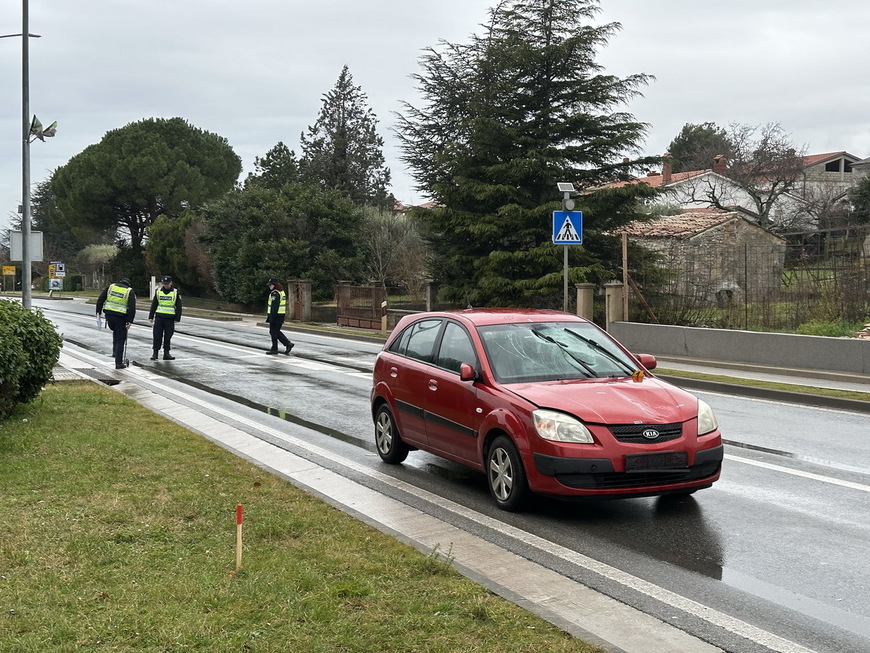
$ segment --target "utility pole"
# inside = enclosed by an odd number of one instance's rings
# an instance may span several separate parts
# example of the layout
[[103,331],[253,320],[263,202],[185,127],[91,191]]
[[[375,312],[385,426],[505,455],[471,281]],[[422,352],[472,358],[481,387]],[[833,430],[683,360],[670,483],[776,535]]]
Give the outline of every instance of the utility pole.
[[23,132],[22,153],[22,282],[22,305],[27,309],[31,309],[31,293],[32,277],[30,243],[31,220],[30,209],[30,122],[29,89],[29,0],[23,0],[22,17],[22,128]]
[[26,309],[31,309],[32,262],[31,241],[30,144],[32,135],[42,141],[46,137],[54,136],[56,131],[56,122],[44,130],[34,115],[31,121],[29,101],[29,38],[40,38],[40,35],[29,33],[29,0],[22,0],[22,33],[1,35],[0,38],[22,37],[22,212],[21,236],[22,250],[22,304]]

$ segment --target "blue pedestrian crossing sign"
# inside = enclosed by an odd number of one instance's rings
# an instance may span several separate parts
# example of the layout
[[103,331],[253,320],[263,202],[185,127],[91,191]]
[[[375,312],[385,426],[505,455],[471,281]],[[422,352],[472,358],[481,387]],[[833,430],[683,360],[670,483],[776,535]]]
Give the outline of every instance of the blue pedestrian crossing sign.
[[582,237],[583,231],[582,224],[583,214],[579,211],[553,211],[553,225],[552,240],[553,244],[562,245],[571,245],[582,244]]

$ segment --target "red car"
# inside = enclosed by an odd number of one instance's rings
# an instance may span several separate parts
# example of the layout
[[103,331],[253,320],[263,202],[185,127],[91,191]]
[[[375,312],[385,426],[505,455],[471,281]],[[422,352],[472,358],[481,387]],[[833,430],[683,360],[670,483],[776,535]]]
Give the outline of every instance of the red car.
[[411,450],[421,449],[484,472],[496,505],[508,511],[523,507],[532,492],[567,497],[629,497],[669,494],[689,494],[712,485],[719,477],[724,453],[716,415],[705,402],[649,373],[657,365],[653,355],[633,355],[594,323],[571,314],[545,310],[499,309],[471,309],[462,311],[422,313],[402,318],[375,362],[371,403],[377,451],[385,463],[400,464]]

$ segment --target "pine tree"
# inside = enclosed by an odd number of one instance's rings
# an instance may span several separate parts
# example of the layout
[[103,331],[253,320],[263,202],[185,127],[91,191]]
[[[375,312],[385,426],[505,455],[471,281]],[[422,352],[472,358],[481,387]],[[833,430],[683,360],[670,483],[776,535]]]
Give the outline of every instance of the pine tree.
[[668,150],[672,159],[672,172],[703,170],[711,168],[715,156],[724,156],[727,160],[732,158],[734,147],[725,129],[711,122],[706,122],[701,124],[686,123],[679,134],[671,141]]
[[287,147],[284,143],[280,141],[262,157],[255,157],[254,162],[255,171],[249,174],[244,185],[257,184],[277,190],[289,183],[298,181],[299,175],[298,169],[299,165],[294,152]]
[[[562,248],[551,244],[552,210],[560,208],[556,182],[569,181],[584,192],[626,176],[631,169],[652,163],[653,159],[625,160],[625,154],[637,150],[647,127],[619,108],[650,80],[644,73],[622,79],[603,73],[594,56],[619,28],[619,24],[588,25],[600,8],[594,0],[507,0],[491,10],[484,36],[474,36],[468,44],[442,43],[440,49],[430,48],[421,59],[422,73],[414,76],[426,104],[420,109],[407,104],[397,127],[406,162],[414,172],[419,190],[432,196],[440,208],[419,212],[435,255],[434,271],[450,299],[476,304],[561,305]],[[585,222],[598,234],[635,218],[636,197],[651,193],[649,188],[636,185],[598,195],[580,195]],[[604,280],[615,273],[611,243],[602,235],[570,248],[572,282]]]
[[303,176],[308,180],[318,182],[322,188],[341,191],[359,204],[393,208],[394,201],[388,191],[390,172],[386,167],[382,150],[384,141],[376,132],[377,119],[371,109],[366,106],[367,99],[360,86],[355,86],[349,68],[345,64],[333,89],[324,96],[318,120],[301,137],[301,153],[300,166]]

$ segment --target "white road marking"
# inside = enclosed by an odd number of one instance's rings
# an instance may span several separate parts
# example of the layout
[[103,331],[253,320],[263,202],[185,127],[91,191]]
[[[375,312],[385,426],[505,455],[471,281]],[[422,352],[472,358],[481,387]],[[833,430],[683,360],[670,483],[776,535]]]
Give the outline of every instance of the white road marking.
[[725,454],[725,459],[770,470],[792,475],[808,479],[827,483],[865,492],[870,492],[870,486],[862,484],[794,469],[782,466],[750,459],[730,454]]

